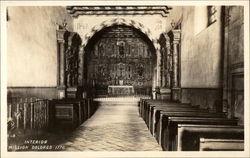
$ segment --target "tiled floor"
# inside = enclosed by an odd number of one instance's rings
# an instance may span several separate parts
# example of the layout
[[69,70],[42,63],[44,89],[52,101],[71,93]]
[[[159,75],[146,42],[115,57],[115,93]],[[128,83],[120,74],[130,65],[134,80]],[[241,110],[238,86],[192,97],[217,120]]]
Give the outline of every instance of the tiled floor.
[[153,137],[150,133],[144,122],[138,115],[138,107],[136,103],[119,104],[115,102],[108,102],[105,104],[101,105],[94,115],[87,121],[75,130],[75,131],[65,138],[64,143],[60,144],[64,146],[66,151],[161,151],[161,148]]

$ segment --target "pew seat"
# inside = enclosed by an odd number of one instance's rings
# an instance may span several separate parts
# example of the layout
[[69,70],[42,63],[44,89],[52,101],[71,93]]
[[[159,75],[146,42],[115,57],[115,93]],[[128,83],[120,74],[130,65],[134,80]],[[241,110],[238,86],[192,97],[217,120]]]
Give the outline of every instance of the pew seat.
[[203,109],[191,106],[178,107],[174,106],[156,106],[154,107],[150,110],[146,120],[146,122],[148,125],[150,129],[151,133],[153,133],[154,129],[154,124],[156,117],[157,114],[158,116],[160,111],[177,112],[177,111],[182,112],[201,112],[205,113],[209,111],[207,109]]
[[185,104],[181,104],[179,103],[177,104],[173,103],[175,104],[169,103],[166,103],[162,104],[154,104],[150,105],[152,104],[147,105],[147,107],[144,111],[143,118],[145,120],[146,124],[150,123],[148,122],[150,117],[152,117],[151,113],[152,115],[153,113],[153,109],[162,110],[167,110],[171,108],[174,109],[180,109],[184,108],[188,110],[186,111],[207,111],[207,109],[201,109],[197,107],[199,106],[193,106]]
[[218,139],[204,138],[200,138],[199,150],[202,151],[244,151],[244,140],[242,139]]
[[163,129],[163,139],[162,143],[161,143],[164,150],[168,150],[173,151],[171,150],[176,150],[176,141],[178,140],[174,139],[177,137],[178,131],[178,125],[181,124],[187,124],[206,125],[232,125],[236,126],[238,121],[237,119],[218,118],[211,118],[193,117],[169,117],[168,120],[166,127],[166,128]]
[[[200,150],[200,139],[206,137],[204,138],[215,139],[233,139],[244,140],[244,128],[243,126],[239,126],[219,125],[207,125],[201,124],[203,125],[191,124],[178,124],[176,139],[176,143],[174,149],[180,151],[196,151]],[[224,146],[226,148],[225,143]]]
[[153,134],[156,138],[156,139],[159,143],[161,146],[162,138],[162,133],[163,129],[165,129],[167,124],[168,118],[169,117],[194,117],[211,118],[226,118],[226,113],[219,113],[203,112],[197,111],[199,112],[193,111],[185,111],[187,112],[176,111],[172,112],[160,111],[160,112],[155,114],[155,118],[153,124]]
[[50,101],[50,126],[52,130],[55,129],[55,126],[62,127],[69,127],[74,128],[80,125],[81,124],[90,117],[94,112],[96,108],[95,107],[91,100],[92,99],[64,99],[56,100],[58,99],[54,99]]

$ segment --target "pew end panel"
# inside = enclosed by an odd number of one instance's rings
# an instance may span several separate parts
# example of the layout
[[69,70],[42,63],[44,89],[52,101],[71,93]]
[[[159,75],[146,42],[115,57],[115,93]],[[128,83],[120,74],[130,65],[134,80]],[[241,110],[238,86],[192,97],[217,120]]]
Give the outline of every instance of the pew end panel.
[[235,139],[244,140],[244,127],[240,126],[219,125],[204,125],[184,124],[179,124],[178,127],[178,133],[176,137],[176,147],[177,151],[196,151],[200,150],[200,138],[204,137],[210,139]]
[[238,139],[219,139],[203,138],[204,137],[200,138],[199,150],[202,151],[244,151],[244,140]]

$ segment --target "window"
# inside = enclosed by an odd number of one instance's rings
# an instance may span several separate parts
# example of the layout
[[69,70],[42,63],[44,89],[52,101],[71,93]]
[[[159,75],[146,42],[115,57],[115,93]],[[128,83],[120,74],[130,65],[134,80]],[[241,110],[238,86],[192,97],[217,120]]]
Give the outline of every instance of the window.
[[216,23],[216,15],[215,17],[216,11],[217,11],[215,6],[208,6],[208,26],[214,23],[215,21]]
[[215,6],[195,6],[194,23],[194,34],[196,35],[209,26],[215,22],[216,22],[216,13],[217,11]]

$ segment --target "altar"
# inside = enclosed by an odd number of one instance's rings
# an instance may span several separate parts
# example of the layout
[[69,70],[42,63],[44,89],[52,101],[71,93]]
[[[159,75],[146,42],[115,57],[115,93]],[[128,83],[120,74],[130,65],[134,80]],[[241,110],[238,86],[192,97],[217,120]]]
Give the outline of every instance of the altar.
[[134,93],[134,87],[129,85],[111,85],[109,86],[108,87],[108,94],[112,96],[123,95],[133,95]]

